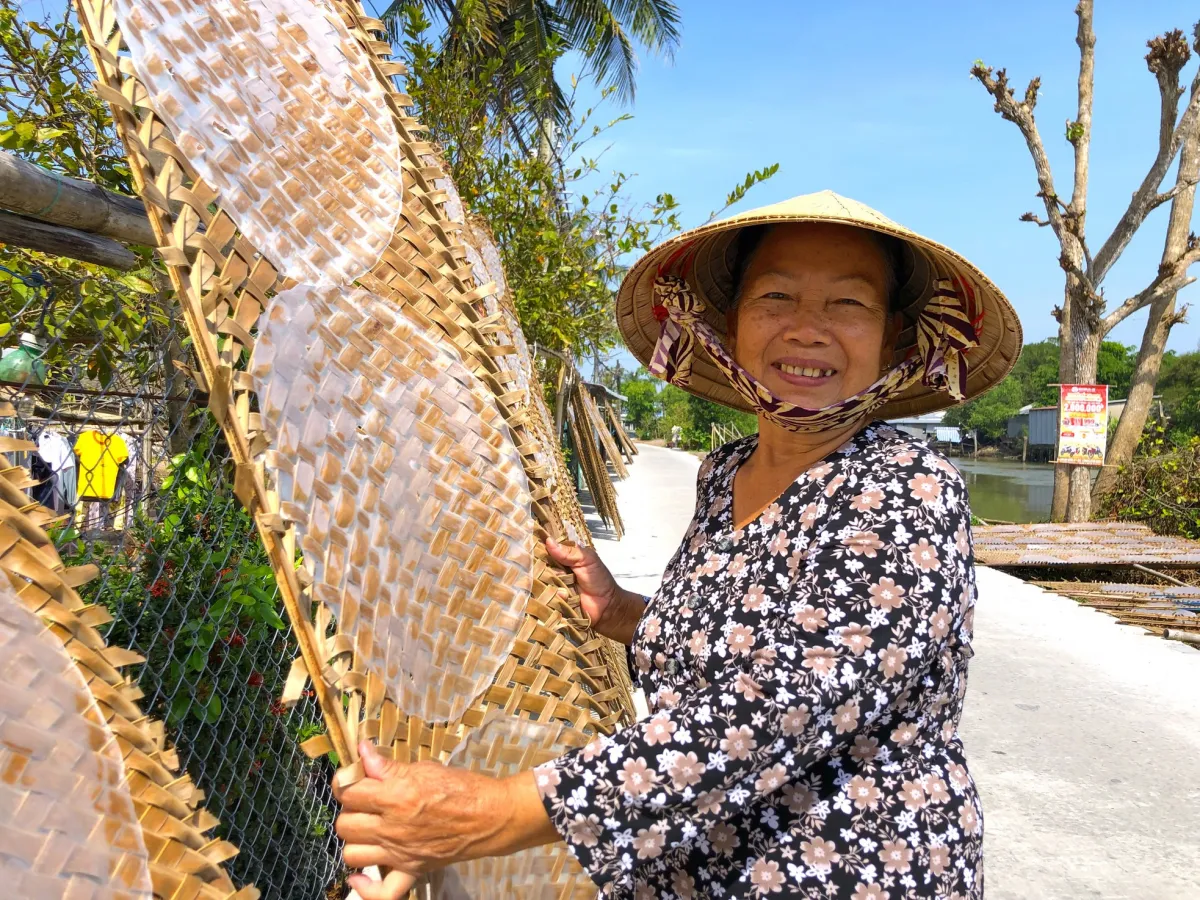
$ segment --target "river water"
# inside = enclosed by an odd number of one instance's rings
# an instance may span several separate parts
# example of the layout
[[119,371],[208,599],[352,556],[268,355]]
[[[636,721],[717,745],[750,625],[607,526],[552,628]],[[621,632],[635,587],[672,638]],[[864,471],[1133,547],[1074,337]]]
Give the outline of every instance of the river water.
[[976,516],[988,521],[997,520],[1022,523],[1049,521],[1053,491],[1054,466],[1050,464],[992,460],[976,460],[966,457],[950,460],[962,473],[967,484],[972,510]]

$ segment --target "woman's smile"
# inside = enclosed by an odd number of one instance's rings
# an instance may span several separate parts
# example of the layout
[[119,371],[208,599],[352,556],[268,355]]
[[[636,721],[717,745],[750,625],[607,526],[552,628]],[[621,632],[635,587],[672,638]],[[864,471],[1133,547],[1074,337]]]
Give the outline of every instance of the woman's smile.
[[789,357],[772,363],[771,367],[779,378],[788,384],[803,388],[821,387],[829,383],[837,376],[839,370],[824,361]]

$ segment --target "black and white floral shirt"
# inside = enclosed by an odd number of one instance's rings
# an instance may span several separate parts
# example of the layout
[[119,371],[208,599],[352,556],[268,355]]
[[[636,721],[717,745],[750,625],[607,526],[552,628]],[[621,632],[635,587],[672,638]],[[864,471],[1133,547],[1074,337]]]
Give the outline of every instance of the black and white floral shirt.
[[982,897],[982,815],[957,734],[969,657],[975,592],[969,509],[964,483],[954,467],[925,444],[876,422],[801,476],[749,525],[735,531],[732,519],[732,476],[756,447],[756,436],[732,443],[711,454],[699,472],[696,517],[638,626],[633,645],[634,675],[649,698],[650,717],[536,769],[543,803],[573,853],[608,897],[669,898],[766,896],[884,900]]

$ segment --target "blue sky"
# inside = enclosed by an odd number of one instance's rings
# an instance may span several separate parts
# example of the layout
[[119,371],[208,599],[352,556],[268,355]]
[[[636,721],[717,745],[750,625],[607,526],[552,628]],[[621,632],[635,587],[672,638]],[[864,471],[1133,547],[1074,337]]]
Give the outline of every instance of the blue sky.
[[[1027,209],[1043,213],[1027,148],[1014,125],[996,115],[984,87],[967,75],[975,58],[1007,71],[1021,92],[1030,77],[1041,74],[1043,87],[1036,114],[1061,193],[1070,196],[1072,149],[1064,139],[1065,121],[1074,117],[1078,58],[1074,2],[1013,0],[1007,3],[750,0],[737,4],[707,0],[683,0],[683,40],[673,64],[643,56],[632,120],[616,127],[606,166],[638,174],[630,195],[643,201],[666,189],[678,197],[686,226],[700,224],[748,170],[779,162],[780,173],[753,191],[738,208],[750,208],[826,187],[868,203],[901,223],[958,249],[991,276],[1017,307],[1029,342],[1054,335],[1056,325],[1049,312],[1061,300],[1063,280],[1053,233],[1017,219]],[[1200,10],[1194,2],[1098,0],[1096,15],[1096,93],[1088,225],[1092,248],[1100,247],[1153,158],[1157,140],[1158,90],[1144,63],[1147,38],[1177,26],[1189,34]],[[1166,207],[1150,218],[1105,282],[1112,305],[1149,283],[1161,257]],[[1182,297],[1197,304],[1189,323],[1175,327],[1168,347],[1185,352],[1200,345],[1200,291],[1193,286]],[[1140,342],[1144,312],[1114,331],[1113,337],[1128,344]]]

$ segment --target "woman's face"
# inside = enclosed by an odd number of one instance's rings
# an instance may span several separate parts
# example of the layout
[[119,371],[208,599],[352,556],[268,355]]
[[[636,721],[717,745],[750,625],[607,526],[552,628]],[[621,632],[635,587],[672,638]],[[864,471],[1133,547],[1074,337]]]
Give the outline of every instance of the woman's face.
[[872,385],[891,362],[893,337],[887,292],[890,274],[883,254],[869,235],[860,229],[832,224],[788,224],[773,226],[756,249],[741,283],[740,299],[729,320],[729,340],[735,360],[781,399],[806,408],[821,408],[843,400]]

